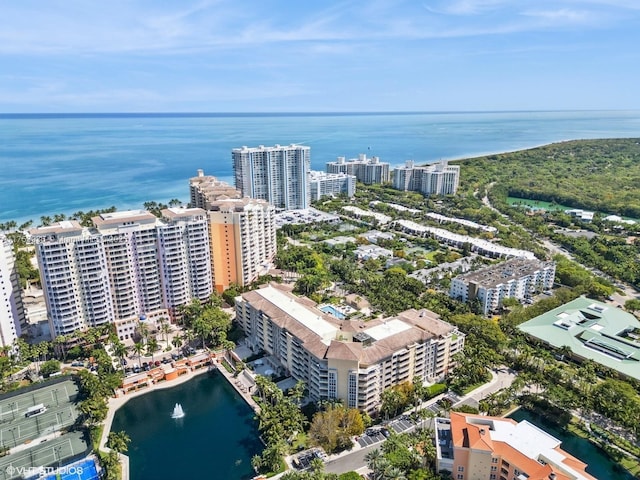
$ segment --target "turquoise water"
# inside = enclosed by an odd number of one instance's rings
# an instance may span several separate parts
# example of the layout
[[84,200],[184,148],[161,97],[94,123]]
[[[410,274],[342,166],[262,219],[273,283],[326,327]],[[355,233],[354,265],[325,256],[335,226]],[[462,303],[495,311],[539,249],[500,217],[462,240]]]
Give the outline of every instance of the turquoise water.
[[87,459],[63,467],[59,469],[59,473],[47,476],[43,480],[99,480],[99,476],[95,462],[91,459]]
[[514,420],[519,421],[526,420],[544,430],[558,439],[562,442],[561,448],[587,464],[586,472],[601,480],[631,480],[635,477],[627,472],[620,472],[615,467],[615,463],[611,462],[603,452],[588,441],[554,426],[543,422],[541,419],[525,409],[520,409],[509,416]]
[[328,313],[341,320],[345,318],[345,315],[341,312],[331,305],[327,305],[320,307],[320,310],[326,313]]
[[326,162],[335,160],[337,156],[355,157],[360,153],[377,156],[393,165],[403,164],[409,158],[421,163],[521,149],[557,141],[572,139],[640,136],[640,112],[588,112],[417,113],[407,114],[312,114],[118,115],[0,115],[0,221],[37,219],[41,216],[115,206],[120,209],[139,208],[147,200],[166,201],[172,198],[188,199],[188,180],[199,168],[227,180],[232,178],[231,148],[244,146],[303,143],[311,147],[312,167],[324,171]]
[[[112,426],[112,431],[125,430],[131,438],[129,449],[131,480],[210,478],[236,480],[252,478],[254,472],[251,466],[251,456],[261,453],[262,445],[258,438],[257,426],[253,418],[253,411],[218,372],[201,375],[185,383],[169,389],[156,391],[134,398],[117,411]],[[185,411],[185,417],[181,419],[171,419],[175,403],[180,403]]]

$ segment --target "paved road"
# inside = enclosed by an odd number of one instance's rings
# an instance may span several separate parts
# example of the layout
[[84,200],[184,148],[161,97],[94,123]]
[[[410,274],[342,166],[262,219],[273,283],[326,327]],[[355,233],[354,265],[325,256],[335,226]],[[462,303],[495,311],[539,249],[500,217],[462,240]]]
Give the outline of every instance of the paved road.
[[[381,447],[382,442],[377,443],[366,447],[362,447],[356,442],[352,451],[341,454],[334,458],[330,457],[325,466],[325,471],[329,473],[336,473],[338,474],[354,470],[358,470],[366,465],[365,457],[368,452]],[[492,372],[492,380],[486,384],[481,386],[459,400],[454,406],[465,404],[476,406],[480,400],[493,393],[505,388],[509,387],[516,377],[516,373],[504,367]],[[428,408],[432,406],[441,398],[449,394],[443,394],[424,403],[420,408]],[[425,420],[425,426],[431,429],[430,420]],[[413,430],[414,427],[407,431]]]

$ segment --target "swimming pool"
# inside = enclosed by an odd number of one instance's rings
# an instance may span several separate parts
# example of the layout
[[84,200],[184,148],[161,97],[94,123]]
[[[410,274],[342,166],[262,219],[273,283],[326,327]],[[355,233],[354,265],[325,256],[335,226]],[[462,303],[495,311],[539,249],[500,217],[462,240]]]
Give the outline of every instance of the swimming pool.
[[78,462],[58,468],[55,474],[46,476],[43,480],[96,480],[100,479],[94,459],[84,459]]
[[329,314],[330,314],[339,319],[343,320],[346,316],[332,305],[325,305],[318,308],[322,311]]

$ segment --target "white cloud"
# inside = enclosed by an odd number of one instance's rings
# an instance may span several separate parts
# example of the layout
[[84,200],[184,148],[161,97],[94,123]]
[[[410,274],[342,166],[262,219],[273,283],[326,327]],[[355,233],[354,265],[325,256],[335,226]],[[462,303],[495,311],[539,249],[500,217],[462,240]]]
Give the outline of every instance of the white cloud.
[[562,9],[544,10],[527,10],[522,12],[521,15],[527,16],[543,20],[546,23],[552,25],[580,24],[585,25],[597,23],[598,18],[594,12],[583,10],[578,10],[566,8],[560,8]]

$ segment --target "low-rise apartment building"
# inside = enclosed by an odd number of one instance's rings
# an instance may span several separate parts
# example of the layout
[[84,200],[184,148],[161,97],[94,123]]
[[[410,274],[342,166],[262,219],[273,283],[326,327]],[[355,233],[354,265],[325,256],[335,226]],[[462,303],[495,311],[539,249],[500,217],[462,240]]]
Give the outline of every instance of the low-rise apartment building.
[[451,411],[450,418],[437,418],[435,427],[437,457],[436,464],[437,470],[449,470],[455,480],[597,480],[585,471],[587,465],[563,450],[560,441],[551,435],[527,421],[518,422],[507,418],[484,416]]
[[417,376],[425,382],[432,382],[445,376],[454,365],[453,356],[462,350],[465,336],[456,327],[441,320],[438,315],[430,311],[410,309],[388,319],[376,319],[365,322],[361,320],[341,320],[320,310],[312,300],[294,295],[281,286],[270,285],[263,288],[246,293],[236,299],[236,320],[247,335],[247,342],[254,351],[263,350],[279,363],[283,372],[305,382],[312,400],[341,399],[347,405],[373,414],[378,411],[382,392],[395,385],[411,381]]
[[515,298],[521,301],[528,301],[536,293],[551,289],[553,286],[555,274],[555,262],[547,262],[534,259],[514,258],[504,262],[476,271],[457,276],[451,282],[449,296],[464,302],[476,299],[480,301],[484,316],[501,308],[504,298]]

